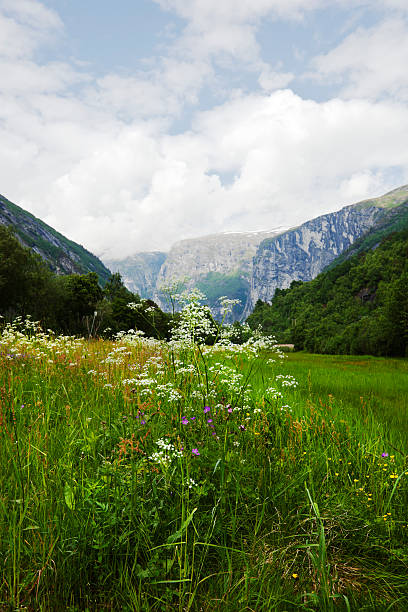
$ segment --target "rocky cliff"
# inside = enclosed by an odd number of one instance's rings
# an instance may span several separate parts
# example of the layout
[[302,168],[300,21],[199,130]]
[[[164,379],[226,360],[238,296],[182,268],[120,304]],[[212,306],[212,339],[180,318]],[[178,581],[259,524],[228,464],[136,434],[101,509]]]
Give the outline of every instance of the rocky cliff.
[[17,238],[23,245],[30,248],[42,257],[54,272],[61,274],[69,274],[73,273],[84,274],[91,272],[96,272],[102,284],[109,278],[110,272],[98,258],[78,244],[68,239],[33,215],[8,200],[0,194],[0,223],[12,227]]
[[175,244],[170,251],[158,274],[154,298],[162,308],[167,309],[167,303],[161,289],[177,281],[181,281],[186,288],[197,286],[205,293],[215,316],[220,319],[221,315],[218,306],[218,298],[225,295],[233,299],[239,299],[242,304],[235,309],[234,318],[240,318],[248,296],[252,274],[252,262],[258,246],[262,240],[279,234],[279,229],[266,232],[249,232],[216,234],[194,239],[183,240]]
[[157,279],[161,268],[166,258],[166,253],[162,252],[141,252],[122,260],[118,261],[110,260],[105,260],[105,263],[112,272],[120,272],[123,281],[127,288],[134,293],[138,294],[143,298],[151,298],[156,291]]
[[276,289],[289,287],[293,280],[307,281],[314,278],[336,258],[345,251],[358,239],[393,213],[393,209],[405,204],[408,200],[408,186],[404,186],[379,198],[365,201],[344,208],[337,212],[321,216],[277,236],[263,241],[259,246],[253,262],[253,271],[250,291],[243,315],[245,317],[251,313],[258,299],[267,302],[272,299]]

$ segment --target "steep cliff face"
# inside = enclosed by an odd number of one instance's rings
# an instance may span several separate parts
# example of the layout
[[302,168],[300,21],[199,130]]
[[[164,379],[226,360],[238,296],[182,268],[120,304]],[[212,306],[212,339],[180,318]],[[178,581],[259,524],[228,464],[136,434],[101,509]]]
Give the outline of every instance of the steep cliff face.
[[25,246],[30,248],[42,257],[54,272],[61,274],[69,274],[73,273],[84,274],[95,271],[103,284],[110,277],[110,272],[98,258],[76,243],[68,239],[42,221],[0,195],[0,223],[12,227],[18,240]]
[[160,289],[178,281],[182,282],[187,287],[197,286],[205,291],[215,316],[219,318],[221,314],[217,305],[218,298],[225,294],[226,287],[231,289],[228,297],[240,299],[241,307],[235,310],[235,319],[240,317],[246,302],[249,290],[252,273],[252,260],[261,241],[278,234],[279,228],[268,232],[228,233],[211,235],[199,238],[180,241],[173,246],[163,264],[157,277],[156,290],[154,298],[162,308],[167,309],[167,303]]
[[150,298],[155,294],[157,280],[160,270],[166,258],[166,253],[162,252],[140,252],[121,261],[105,260],[105,263],[112,272],[120,272],[124,283],[129,290],[140,295],[143,298]]
[[261,243],[254,258],[250,293],[245,309],[244,316],[249,316],[253,309],[258,299],[266,302],[271,300],[277,288],[288,288],[293,280],[307,281],[314,278],[339,255],[351,246],[353,242],[369,230],[385,214],[385,208],[377,207],[372,200],[369,204],[363,203],[346,207],[337,212],[321,216],[271,239],[266,240]]

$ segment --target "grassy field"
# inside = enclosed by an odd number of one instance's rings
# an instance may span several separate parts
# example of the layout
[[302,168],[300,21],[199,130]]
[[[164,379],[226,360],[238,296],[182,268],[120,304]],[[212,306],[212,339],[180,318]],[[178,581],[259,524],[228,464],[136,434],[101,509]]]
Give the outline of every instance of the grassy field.
[[327,402],[329,398],[350,420],[367,425],[370,419],[370,429],[376,424],[380,429],[380,434],[389,440],[403,445],[407,455],[408,427],[408,359],[379,358],[370,356],[316,355],[305,353],[288,353],[284,369],[286,373],[292,374],[299,381],[298,396],[301,402],[311,398],[315,402]]
[[196,346],[168,345],[127,335],[117,342],[80,340],[38,333],[30,326],[20,333],[16,327],[3,333],[0,343],[0,575],[0,610],[101,610],[180,611],[362,610],[375,612],[408,609],[408,495],[407,432],[408,360],[395,360],[290,354],[286,360],[260,347],[206,351]]

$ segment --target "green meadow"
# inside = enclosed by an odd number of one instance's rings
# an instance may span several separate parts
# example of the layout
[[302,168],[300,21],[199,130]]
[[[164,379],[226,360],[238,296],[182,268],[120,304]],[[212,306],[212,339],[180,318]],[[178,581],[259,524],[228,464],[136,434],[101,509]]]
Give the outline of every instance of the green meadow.
[[374,612],[408,610],[408,483],[407,442],[408,361],[366,357],[324,356],[295,353],[283,356],[258,340],[240,347],[158,342],[127,333],[115,342],[54,336],[32,326],[6,328],[0,338],[0,610],[93,610],[181,611],[361,610]]
[[301,402],[310,399],[318,403],[335,404],[337,409],[343,412],[357,426],[365,426],[370,421],[370,428],[380,427],[379,434],[391,442],[400,443],[404,448],[403,452],[407,455],[408,427],[408,359],[394,359],[369,356],[319,355],[300,352],[296,353],[288,353],[284,371],[293,375],[299,381],[299,390],[296,395]]

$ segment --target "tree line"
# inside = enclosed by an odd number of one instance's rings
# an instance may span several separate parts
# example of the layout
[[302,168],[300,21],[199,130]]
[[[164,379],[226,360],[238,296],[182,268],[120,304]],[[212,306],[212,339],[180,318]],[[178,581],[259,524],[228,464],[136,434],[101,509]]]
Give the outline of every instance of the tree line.
[[[53,273],[39,255],[19,242],[10,227],[0,225],[0,313],[5,320],[11,320],[18,316],[24,317],[30,315],[36,320],[40,321],[43,328],[49,328],[58,333],[77,335],[96,335],[110,337],[121,330],[136,329],[143,331],[147,336],[164,338],[168,337],[171,324],[171,316],[163,312],[152,300],[142,300],[125,287],[119,273],[113,274],[102,288],[97,273],[61,275]],[[128,308],[129,302],[140,303],[140,307],[135,311]]]

